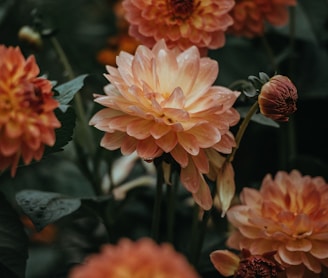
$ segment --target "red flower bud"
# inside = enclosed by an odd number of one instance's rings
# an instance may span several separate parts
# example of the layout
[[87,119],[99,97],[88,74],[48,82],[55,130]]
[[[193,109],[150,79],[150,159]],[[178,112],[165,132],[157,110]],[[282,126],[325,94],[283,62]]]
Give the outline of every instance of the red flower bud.
[[296,106],[296,102],[298,97],[297,90],[295,86],[288,77],[280,75],[275,75],[266,83],[262,87],[258,99],[260,111],[263,115],[274,120],[283,122],[287,122],[290,115],[294,113],[297,109]]

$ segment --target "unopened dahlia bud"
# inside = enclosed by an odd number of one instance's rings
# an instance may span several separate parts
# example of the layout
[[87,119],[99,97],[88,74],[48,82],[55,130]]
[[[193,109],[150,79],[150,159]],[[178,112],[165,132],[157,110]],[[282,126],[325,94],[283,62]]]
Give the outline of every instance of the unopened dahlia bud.
[[258,99],[260,111],[263,115],[267,117],[277,121],[286,122],[289,120],[289,116],[297,110],[296,106],[296,102],[298,98],[297,91],[295,86],[288,77],[280,75],[275,75],[267,82],[262,86]]
[[23,26],[19,31],[18,36],[20,40],[25,42],[30,45],[34,48],[36,49],[40,49],[41,48],[43,44],[42,39],[40,33],[31,27],[29,26]]

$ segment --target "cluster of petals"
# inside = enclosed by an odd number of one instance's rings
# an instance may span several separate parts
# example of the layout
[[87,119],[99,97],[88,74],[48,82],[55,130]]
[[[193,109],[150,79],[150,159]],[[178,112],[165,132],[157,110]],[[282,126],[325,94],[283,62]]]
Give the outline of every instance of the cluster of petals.
[[238,250],[247,249],[253,254],[260,254],[272,251],[276,251],[274,259],[286,269],[285,277],[319,277],[321,273],[327,270],[328,264],[328,185],[322,177],[303,176],[298,170],[293,170],[289,173],[280,170],[274,178],[269,174],[264,177],[260,190],[249,188],[244,188],[240,196],[241,204],[232,207],[227,213],[228,221],[237,229],[228,237],[227,246]]
[[188,0],[184,1],[176,0],[123,0],[123,6],[126,12],[126,18],[130,25],[129,34],[134,37],[146,46],[151,47],[163,37],[170,48],[177,46],[183,50],[193,45],[203,49],[216,49],[225,45],[225,33],[227,29],[233,22],[231,16],[228,14],[234,5],[234,0],[219,0],[221,1],[211,0],[206,1],[198,0]]
[[250,38],[263,35],[265,30],[265,24],[269,23],[273,26],[282,26],[288,23],[289,15],[288,7],[296,5],[296,0],[236,0],[236,3],[230,14],[234,21],[233,25],[228,28],[228,33],[230,33],[238,36],[242,36]]
[[209,209],[212,204],[212,200],[209,188],[202,175],[210,172],[210,160],[215,161],[218,153],[230,153],[235,144],[234,136],[229,129],[239,121],[240,117],[239,113],[232,107],[240,93],[221,86],[212,86],[218,75],[218,65],[216,61],[206,57],[201,57],[198,49],[194,46],[182,52],[177,48],[169,49],[163,40],[159,40],[151,50],[142,44],[138,47],[134,56],[125,52],[121,52],[117,59],[118,68],[107,66],[108,74],[104,75],[110,82],[105,88],[105,95],[96,95],[94,101],[106,107],[96,113],[89,123],[105,133],[100,145],[110,150],[120,149],[122,153],[126,155],[136,151],[141,158],[150,161],[165,154],[170,154],[175,161],[181,166],[180,178],[182,183],[193,195],[195,201],[205,209]]
[[33,55],[25,59],[19,48],[9,47],[0,45],[0,116],[0,171],[11,166],[11,175],[14,176],[20,159],[22,159],[25,164],[29,164],[33,159],[40,160],[43,156],[45,145],[52,146],[55,142],[55,128],[60,127],[60,123],[54,113],[54,109],[58,107],[58,102],[53,98],[52,85],[50,81],[41,77],[37,77],[39,73],[39,68]]
[[134,242],[129,239],[123,238],[115,245],[104,245],[100,253],[88,256],[82,265],[77,266],[69,273],[69,278],[101,278],[105,277],[144,278],[179,278],[183,277],[194,278],[199,278],[199,276],[183,255],[175,251],[171,245],[166,243],[159,245],[147,237]]

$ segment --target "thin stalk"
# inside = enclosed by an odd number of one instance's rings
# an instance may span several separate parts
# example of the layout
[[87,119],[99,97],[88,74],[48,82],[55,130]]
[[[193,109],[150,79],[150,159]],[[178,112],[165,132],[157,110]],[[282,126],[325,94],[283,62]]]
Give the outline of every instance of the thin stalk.
[[160,240],[159,239],[159,232],[161,217],[161,207],[162,197],[163,185],[164,181],[162,164],[160,162],[157,166],[157,177],[156,192],[155,196],[153,212],[152,222],[151,233],[151,237],[156,241]]
[[265,49],[271,65],[274,72],[277,72],[278,67],[277,66],[274,55],[273,51],[269,43],[264,35],[262,36],[261,37],[262,45],[263,45]]
[[256,113],[256,112],[258,108],[258,101],[256,101],[251,107],[246,116],[239,127],[237,134],[235,138],[236,142],[236,147],[234,148],[233,149],[231,153],[227,158],[228,163],[229,162],[232,162],[234,158],[235,154],[238,149],[240,145],[241,140],[251,119],[254,113]]
[[210,211],[204,211],[202,219],[203,220],[199,221],[199,212],[200,208],[197,206],[195,209],[194,214],[192,234],[191,241],[190,259],[190,263],[196,267],[197,267],[201,253],[202,248],[205,237],[207,224],[210,217]]
[[[78,121],[81,123],[81,134],[83,139],[86,144],[86,148],[88,149],[89,153],[93,153],[94,152],[94,148],[92,136],[90,132],[88,122],[86,118],[86,113],[83,106],[82,100],[80,94],[75,94],[74,99],[74,105],[77,116]],[[61,45],[55,36],[51,36],[50,40],[60,60],[69,79],[70,80],[74,79],[75,75],[70,63]]]
[[167,185],[167,241],[169,242],[173,242],[175,215],[176,195],[179,183],[179,175],[175,172],[172,173],[173,179],[173,184],[171,185]]

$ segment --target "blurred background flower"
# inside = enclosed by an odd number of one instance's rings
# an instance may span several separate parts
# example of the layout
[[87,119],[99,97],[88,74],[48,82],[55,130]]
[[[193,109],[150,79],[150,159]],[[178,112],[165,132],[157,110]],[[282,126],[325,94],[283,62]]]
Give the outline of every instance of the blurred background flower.
[[1,70],[0,82],[0,171],[10,167],[12,176],[15,176],[18,165],[21,158],[24,164],[30,164],[32,160],[40,160],[43,156],[45,145],[52,146],[55,142],[55,134],[54,129],[62,126],[54,114],[54,110],[60,105],[53,97],[52,86],[50,81],[42,77],[38,77],[39,68],[33,55],[26,59],[19,48],[7,47],[0,44],[0,72]]
[[296,0],[285,0],[281,1],[277,0],[272,1],[270,0],[236,0],[235,5],[229,14],[230,14],[234,21],[234,23],[228,28],[228,32],[234,35],[240,36],[244,36],[250,38],[264,35],[268,23],[274,26],[282,26],[288,24],[289,14],[288,7],[296,5]]
[[228,14],[234,4],[233,0],[213,1],[214,0],[206,1],[193,0],[184,1],[174,0],[166,1],[162,0],[156,1],[137,1],[125,0],[122,5],[126,12],[126,19],[130,24],[129,31],[130,35],[136,38],[146,46],[151,47],[159,40],[164,38],[169,48],[177,46],[182,50],[194,45],[202,49],[202,54],[207,48],[214,49],[224,46],[225,42],[225,32],[229,26],[233,23],[232,19]]
[[142,238],[135,242],[128,239],[122,239],[115,245],[106,245],[102,247],[101,253],[93,255],[87,258],[84,264],[74,267],[69,276],[71,278],[83,278],[92,277],[96,278],[109,277],[123,277],[130,278],[141,277],[164,278],[178,278],[182,277],[195,278],[200,277],[182,254],[177,253],[171,245],[167,244],[158,245],[149,238]]

